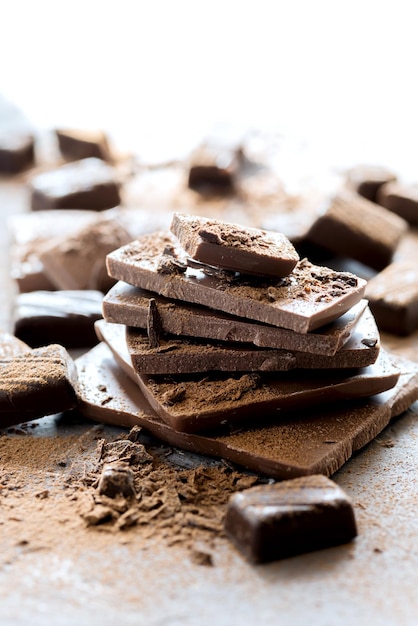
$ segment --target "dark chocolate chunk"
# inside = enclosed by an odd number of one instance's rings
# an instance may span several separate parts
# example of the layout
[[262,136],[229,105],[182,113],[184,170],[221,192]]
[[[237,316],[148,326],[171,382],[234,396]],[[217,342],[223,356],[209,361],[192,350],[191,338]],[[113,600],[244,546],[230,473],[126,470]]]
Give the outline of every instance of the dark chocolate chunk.
[[407,230],[408,226],[407,222],[387,209],[359,196],[353,192],[346,191],[335,196],[328,202],[321,214],[308,231],[307,238],[315,244],[326,248],[338,255],[350,257],[378,271],[387,266],[391,261],[401,238]]
[[417,259],[398,261],[392,263],[368,282],[366,292],[370,302],[370,307],[374,315],[379,328],[384,331],[403,336],[410,335],[418,328],[418,268]]
[[[399,376],[399,371],[385,352],[381,351],[376,364],[357,370],[310,370],[308,377],[303,370],[271,374],[265,373],[216,373],[175,376],[149,376],[135,372],[129,357],[130,373],[155,411],[175,430],[187,432],[197,432],[227,424],[234,425],[258,416],[275,415],[277,420],[281,420],[283,411],[294,411],[344,400],[349,401],[379,393],[395,386]],[[99,338],[103,340],[119,355],[127,352],[124,328],[114,324],[105,324],[98,327]]]
[[76,232],[69,235],[64,235],[52,241],[49,246],[44,244],[40,257],[46,275],[57,289],[72,290],[92,289],[106,292],[115,282],[106,272],[106,255],[119,246],[131,240],[131,235],[119,222],[117,218],[113,219],[105,212]]
[[56,209],[78,209],[100,211],[117,206],[121,200],[119,188],[120,186],[114,169],[100,159],[94,158],[89,158],[66,164],[56,169],[40,173],[33,177],[31,181],[31,209],[34,211]]
[[108,497],[113,498],[120,496],[127,498],[135,497],[134,477],[134,473],[129,467],[113,464],[107,464],[104,467],[99,480],[98,489],[99,493]]
[[103,315],[106,321],[134,327],[147,328],[149,303],[151,298],[156,302],[162,331],[171,334],[225,341],[251,343],[259,347],[292,350],[313,354],[334,355],[349,340],[359,319],[366,307],[366,301],[362,300],[333,322],[315,331],[308,333],[299,333],[286,329],[259,323],[214,311],[207,308],[168,299],[120,281],[112,287],[103,299]]
[[234,192],[235,179],[239,171],[242,158],[242,148],[228,146],[213,142],[208,142],[196,149],[191,156],[188,177],[188,187],[205,195],[228,194]]
[[178,261],[184,261],[186,255],[171,233],[154,233],[142,237],[107,255],[107,268],[111,277],[154,292],[164,296],[206,306],[227,313],[304,333],[320,327],[334,320],[360,301],[364,293],[366,282],[350,273],[338,272],[312,264],[305,260],[300,261],[289,276],[281,279],[251,280],[236,280],[231,283],[228,279],[207,275],[201,271],[189,267],[184,273],[167,275],[158,271],[161,256],[167,245],[171,246]]
[[[377,359],[380,347],[378,329],[368,308],[361,317],[351,339],[333,356],[313,355],[306,352],[255,348],[251,344],[199,341],[195,339],[163,335],[159,335],[158,345],[150,345],[149,335],[145,330],[128,327],[126,333],[127,344],[134,368],[138,373],[149,374],[183,374],[214,371],[262,371],[266,372],[285,371],[297,368],[321,369],[358,368],[373,364]],[[102,328],[107,322],[99,321],[98,328]]]
[[0,359],[0,428],[5,427],[74,408],[78,404],[75,389],[77,382],[76,370],[73,361],[62,346],[51,344],[51,345]]
[[286,236],[280,233],[236,225],[218,220],[174,213],[171,226],[171,230],[185,250],[191,257],[203,263],[246,274],[251,274],[273,276],[280,278],[288,275],[294,268],[299,259],[297,252]]
[[35,156],[34,149],[34,137],[30,133],[12,129],[8,130],[4,128],[0,130],[0,174],[16,174],[25,170],[34,165]]
[[71,161],[84,159],[92,157],[98,158],[107,161],[112,161],[108,140],[106,133],[100,130],[62,129],[56,129],[55,132],[57,138],[59,150],[64,159]]
[[418,184],[412,184],[408,185],[397,182],[391,182],[382,186],[379,190],[377,197],[377,202],[392,212],[398,215],[404,219],[409,223],[413,225],[418,225]]
[[396,174],[387,168],[381,166],[357,165],[348,171],[347,176],[347,186],[352,189],[362,196],[371,201],[376,202],[379,191],[383,185],[391,181],[395,181],[397,178]]
[[161,320],[155,298],[150,298],[149,302],[147,320],[147,331],[148,341],[150,348],[159,348],[159,339],[162,329]]
[[347,543],[357,536],[357,527],[352,503],[343,490],[327,477],[320,475],[314,475],[292,479],[274,484],[253,487],[234,494],[230,497],[225,518],[225,532],[238,548],[251,562],[260,563],[281,559],[308,552]]
[[94,322],[102,317],[101,311],[103,294],[97,291],[87,290],[62,290],[58,291],[37,291],[18,295],[15,303],[14,326],[14,334],[33,348],[53,343],[58,343],[68,348],[89,347],[97,344],[97,338],[94,328]]
[[317,473],[332,475],[358,450],[367,444],[385,428],[392,417],[399,415],[418,399],[418,365],[405,359],[395,359],[401,373],[398,384],[392,389],[379,395],[352,403],[345,403],[316,409],[310,408],[284,416],[274,422],[254,416],[249,428],[208,435],[189,434],[178,432],[165,423],[152,409],[137,384],[129,376],[133,374],[128,352],[112,354],[106,344],[99,344],[76,361],[79,379],[78,389],[81,412],[87,417],[96,421],[126,427],[141,426],[168,444],[189,450],[223,458],[237,464],[280,480]]

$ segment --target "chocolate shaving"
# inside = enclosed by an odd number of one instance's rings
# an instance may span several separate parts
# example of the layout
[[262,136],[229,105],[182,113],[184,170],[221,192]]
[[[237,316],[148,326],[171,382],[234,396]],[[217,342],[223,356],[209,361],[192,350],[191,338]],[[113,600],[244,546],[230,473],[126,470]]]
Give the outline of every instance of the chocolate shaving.
[[150,348],[159,348],[159,337],[162,330],[162,325],[161,320],[155,298],[151,298],[149,301],[147,317],[147,331],[149,342]]

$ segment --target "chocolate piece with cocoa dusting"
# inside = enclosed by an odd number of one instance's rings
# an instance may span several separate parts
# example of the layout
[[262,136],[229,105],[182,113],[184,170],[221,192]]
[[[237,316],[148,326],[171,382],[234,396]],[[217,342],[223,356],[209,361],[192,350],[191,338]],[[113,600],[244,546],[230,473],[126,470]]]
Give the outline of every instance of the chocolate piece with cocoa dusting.
[[239,171],[243,158],[242,147],[237,147],[225,145],[218,142],[208,141],[197,148],[191,155],[188,176],[188,187],[204,195],[223,195],[233,193],[235,189],[235,180]]
[[[201,341],[190,338],[160,335],[158,345],[151,345],[146,331],[130,327],[126,331],[126,341],[133,365],[139,374],[185,374],[197,372],[222,371],[272,371],[285,371],[297,368],[321,369],[358,368],[373,364],[378,357],[380,346],[378,329],[371,313],[368,308],[361,317],[350,340],[333,356],[313,355],[306,352],[255,348],[251,344]],[[98,330],[107,323],[102,320],[98,322]]]
[[0,359],[0,428],[5,427],[74,408],[77,404],[77,398],[75,390],[77,379],[74,363],[63,346],[52,344],[51,345]]
[[246,274],[274,276],[280,278],[288,275],[294,268],[299,259],[299,255],[286,236],[281,233],[236,225],[218,220],[174,213],[171,225],[171,230],[185,250],[191,257],[203,263]]
[[58,291],[37,291],[20,294],[16,297],[14,316],[14,334],[33,348],[52,343],[58,343],[68,348],[89,347],[97,344],[97,339],[94,329],[94,322],[102,317],[102,293],[94,290],[62,290]]
[[418,398],[418,365],[405,359],[395,360],[401,371],[397,386],[382,394],[352,403],[345,403],[315,410],[311,408],[285,416],[274,423],[266,419],[253,423],[246,429],[207,435],[191,434],[177,432],[163,421],[148,404],[138,386],[126,373],[132,369],[128,353],[117,353],[118,363],[106,344],[100,344],[76,361],[79,379],[79,410],[87,417],[96,421],[126,427],[141,426],[166,443],[187,450],[219,457],[277,479],[283,479],[318,473],[332,475],[358,450],[367,444],[387,426],[391,418],[401,414]]
[[253,563],[262,563],[289,557],[299,554],[347,543],[357,537],[357,527],[352,503],[343,490],[327,477],[320,475],[313,475],[268,485],[256,486],[232,495],[228,504],[225,520],[226,533],[240,551]]
[[358,193],[358,194],[371,201],[376,202],[379,192],[383,185],[392,181],[396,181],[397,175],[387,168],[380,166],[362,165],[358,165],[348,170],[346,178],[347,186]]
[[82,290],[87,289],[105,292],[116,282],[108,276],[106,269],[106,255],[119,246],[131,241],[131,235],[119,222],[117,217],[113,218],[104,213],[86,226],[69,235],[64,235],[52,241],[48,246],[44,244],[40,257],[45,273],[57,289],[72,290]]
[[95,157],[110,162],[112,161],[108,140],[105,132],[100,130],[64,129],[56,129],[55,132],[57,138],[59,150],[64,159],[71,161]]
[[114,207],[121,203],[120,186],[114,169],[100,159],[94,158],[88,158],[66,164],[56,169],[40,173],[33,177],[30,184],[31,198],[31,211],[57,209],[83,209],[100,211]]
[[377,202],[389,210],[398,215],[414,226],[418,226],[418,184],[404,184],[395,181],[386,184],[381,187],[377,195]]
[[368,282],[366,292],[370,302],[370,307],[381,330],[402,336],[411,335],[418,327],[418,273],[417,260],[395,261]]
[[[261,421],[264,415],[276,416],[276,420],[281,420],[283,411],[288,410],[293,412],[304,408],[333,403],[343,400],[352,400],[379,393],[393,387],[399,377],[399,372],[386,353],[381,351],[377,362],[369,367],[347,372],[343,370],[311,370],[308,377],[303,370],[271,374],[265,373],[218,373],[175,376],[149,376],[135,372],[128,353],[129,368],[127,372],[139,386],[154,410],[175,430],[187,432],[198,432],[228,424],[232,426],[252,419]],[[111,348],[121,360],[127,351],[123,327],[112,324],[99,326],[99,335]]]
[[334,355],[348,341],[367,305],[366,301],[362,300],[343,315],[324,327],[309,333],[299,333],[286,329],[254,322],[223,313],[213,311],[208,308],[168,299],[151,292],[118,281],[103,298],[103,315],[106,321],[134,327],[147,328],[149,303],[151,298],[155,300],[161,324],[161,331],[169,334],[225,341],[251,343],[259,347],[292,350],[313,354]]
[[6,174],[10,175],[17,174],[33,166],[35,158],[35,144],[34,137],[31,133],[20,130],[2,128],[0,131],[0,174]]
[[335,271],[312,264],[305,259],[299,262],[289,276],[279,279],[266,279],[262,282],[258,277],[230,280],[216,276],[210,276],[199,270],[188,267],[185,272],[168,274],[159,270],[160,261],[167,246],[171,248],[173,257],[180,262],[186,262],[185,253],[171,233],[159,232],[144,236],[110,253],[107,257],[108,272],[111,277],[174,299],[202,305],[227,313],[304,333],[320,327],[334,320],[360,301],[364,293],[366,282],[351,273]]
[[338,255],[350,257],[376,270],[380,271],[390,263],[400,241],[408,229],[408,225],[406,221],[385,208],[367,200],[352,192],[345,191],[336,195],[326,203],[322,212],[307,233],[307,240],[317,245],[322,246]]

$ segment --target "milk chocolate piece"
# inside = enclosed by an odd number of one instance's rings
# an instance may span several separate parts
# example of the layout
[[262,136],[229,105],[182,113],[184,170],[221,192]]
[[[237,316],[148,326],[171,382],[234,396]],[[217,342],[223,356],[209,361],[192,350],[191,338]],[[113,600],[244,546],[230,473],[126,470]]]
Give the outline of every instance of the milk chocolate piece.
[[286,276],[293,270],[300,257],[286,236],[280,233],[236,225],[218,220],[174,213],[171,225],[171,230],[185,250],[192,258],[203,263],[246,274],[273,276],[279,278]]
[[385,183],[396,180],[397,178],[396,174],[390,170],[382,166],[358,165],[348,171],[347,176],[347,185],[358,194],[371,201],[376,202],[379,191]]
[[405,336],[414,332],[418,327],[418,271],[417,260],[395,261],[368,282],[366,292],[370,302],[370,307],[380,329],[398,335]]
[[245,320],[234,316],[213,311],[207,308],[167,299],[151,292],[132,286],[120,281],[113,286],[103,299],[103,315],[106,321],[134,327],[147,328],[149,303],[151,299],[155,302],[161,326],[161,332],[179,335],[225,341],[251,343],[259,347],[302,351],[313,354],[333,355],[349,340],[360,317],[366,308],[367,302],[362,300],[334,321],[314,332],[306,333],[299,333],[289,330]]
[[68,237],[71,233],[76,232],[97,218],[97,211],[68,210],[42,211],[13,215],[8,218],[7,224],[11,242],[10,251],[11,251],[10,272],[17,285],[19,291],[23,293],[32,291],[51,290],[55,289],[54,285],[45,274],[44,266],[40,258],[43,248],[51,246],[53,238],[61,238],[64,232]]
[[226,533],[238,549],[253,563],[263,563],[347,543],[357,536],[357,527],[352,503],[344,491],[324,475],[312,475],[272,484],[256,486],[236,493],[229,498],[224,525]]
[[17,295],[15,304],[14,325],[14,334],[33,348],[52,343],[58,343],[68,348],[90,347],[97,343],[97,338],[94,328],[94,321],[101,319],[102,292],[89,290],[62,290],[58,291],[39,291]]
[[[233,425],[252,419],[261,419],[265,415],[275,415],[277,420],[281,420],[283,411],[294,411],[344,400],[352,400],[376,394],[393,387],[399,378],[399,372],[385,352],[381,351],[378,359],[374,365],[347,373],[343,370],[311,370],[308,377],[303,370],[271,374],[261,373],[241,374],[237,373],[179,376],[149,376],[135,372],[133,368],[128,370],[152,407],[166,423],[176,430],[184,432],[197,432],[227,424]],[[124,328],[114,324],[105,324],[98,327],[99,338],[107,343],[116,355],[127,352]]]
[[114,169],[100,159],[94,158],[90,158],[65,164],[58,168],[38,174],[31,180],[31,207],[33,211],[57,209],[80,209],[100,211],[117,206],[121,200],[119,188],[120,186]]
[[0,130],[0,174],[16,174],[25,170],[34,165],[35,156],[34,151],[34,136],[30,133],[13,129],[8,130],[4,128]]
[[112,161],[107,137],[105,132],[98,130],[66,129],[56,129],[55,132],[57,138],[59,150],[64,159],[71,161],[84,159],[92,157],[98,158],[108,162]]
[[[306,352],[255,348],[248,344],[207,342],[164,335],[159,335],[158,345],[151,345],[149,336],[145,330],[129,327],[126,331],[126,341],[133,365],[139,374],[182,374],[214,371],[239,371],[243,372],[256,371],[286,371],[297,368],[331,369],[364,367],[373,364],[377,359],[380,346],[378,329],[371,313],[368,308],[361,317],[350,340],[333,356],[313,355]],[[98,324],[99,329],[107,323],[102,320]]]
[[203,194],[227,194],[233,192],[235,180],[239,170],[242,153],[242,149],[213,142],[207,142],[195,150],[191,157],[188,176],[188,187]]
[[372,398],[315,409],[310,408],[287,415],[283,415],[280,421],[259,420],[247,430],[206,435],[188,434],[175,431],[160,418],[150,407],[138,386],[127,374],[133,372],[128,353],[117,353],[118,363],[105,344],[99,344],[76,361],[79,379],[78,393],[80,402],[79,409],[87,417],[96,421],[130,428],[136,425],[143,427],[169,445],[222,458],[279,480],[317,473],[332,475],[358,450],[367,444],[387,426],[391,418],[401,414],[418,398],[418,365],[405,359],[397,359],[396,363],[402,372],[397,384],[393,389]]
[[338,255],[350,257],[378,271],[387,266],[391,261],[401,238],[405,233],[408,227],[407,222],[390,211],[357,195],[353,192],[345,191],[335,196],[328,202],[323,211],[308,232],[307,239],[318,245],[328,249]]
[[47,415],[71,409],[77,405],[77,398],[75,389],[77,378],[74,363],[63,346],[51,344],[45,347],[32,350],[16,355],[0,358],[0,424],[1,428],[35,419]]
[[60,239],[52,241],[50,246],[44,246],[40,256],[44,268],[44,272],[57,289],[72,290],[92,289],[105,292],[114,284],[114,280],[108,276],[106,269],[106,254],[131,240],[131,236],[124,227],[120,225],[117,219],[112,219],[104,214],[75,233],[68,235],[63,235]]
[[239,277],[232,273],[211,275],[195,268],[187,267],[187,258],[171,233],[154,233],[142,237],[106,256],[109,275],[116,279],[157,293],[163,296],[205,306],[227,313],[304,333],[320,327],[334,320],[360,301],[364,294],[366,282],[350,273],[333,271],[327,268],[313,265],[305,259],[299,262],[289,276],[281,279],[267,279],[262,282],[259,278]]
[[412,225],[418,225],[418,184],[403,184],[399,182],[391,182],[382,186],[379,190],[377,197],[377,202],[392,212],[398,215]]

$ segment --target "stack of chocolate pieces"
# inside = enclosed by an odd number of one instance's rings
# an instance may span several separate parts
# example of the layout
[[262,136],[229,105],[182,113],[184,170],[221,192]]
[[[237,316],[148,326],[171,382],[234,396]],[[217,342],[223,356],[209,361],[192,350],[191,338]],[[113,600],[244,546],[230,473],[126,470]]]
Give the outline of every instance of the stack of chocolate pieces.
[[331,475],[358,449],[368,442],[417,398],[417,366],[397,360],[380,349],[378,331],[364,299],[365,281],[348,272],[337,272],[299,259],[292,245],[281,235],[176,213],[170,231],[148,234],[107,255],[108,274],[118,281],[103,299],[104,320],[96,324],[102,343],[78,361],[81,410],[91,418],[127,426],[142,425],[168,443],[191,450],[216,455],[279,479],[315,473]]

